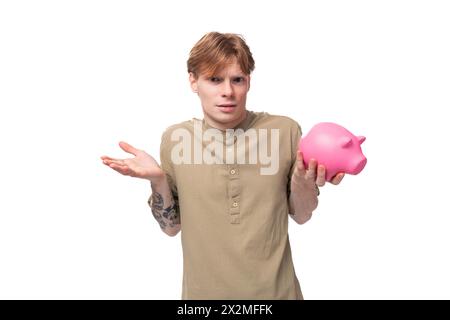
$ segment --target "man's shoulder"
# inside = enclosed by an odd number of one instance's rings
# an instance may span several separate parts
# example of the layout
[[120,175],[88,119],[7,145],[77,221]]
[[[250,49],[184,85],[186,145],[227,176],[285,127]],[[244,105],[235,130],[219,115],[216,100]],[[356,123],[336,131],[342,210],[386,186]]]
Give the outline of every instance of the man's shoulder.
[[167,127],[166,128],[163,132],[162,136],[163,140],[171,136],[172,133],[178,130],[189,130],[194,127],[193,126],[194,121],[198,120],[194,118],[190,119],[192,120],[188,120],[173,124]]
[[290,117],[283,115],[272,114],[265,112],[260,112],[259,115],[260,121],[264,124],[269,125],[275,127],[284,128],[288,127],[291,128],[295,128],[300,127],[299,123],[297,121]]

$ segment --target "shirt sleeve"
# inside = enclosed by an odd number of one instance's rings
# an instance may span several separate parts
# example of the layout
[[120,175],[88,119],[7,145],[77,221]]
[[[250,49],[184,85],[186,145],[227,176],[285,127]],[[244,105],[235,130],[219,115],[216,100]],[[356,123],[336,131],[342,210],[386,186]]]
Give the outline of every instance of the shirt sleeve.
[[289,199],[291,191],[290,189],[291,179],[295,169],[297,156],[298,144],[302,135],[302,133],[300,125],[296,122],[295,121],[295,125],[291,128],[291,164],[288,177],[287,192],[287,199]]
[[[169,137],[170,135],[167,129],[163,134],[161,139],[160,150],[160,166],[166,175],[167,181],[173,197],[176,211],[180,214],[179,206],[179,202],[175,174],[172,161],[171,160],[171,149]],[[150,207],[152,207],[153,193],[152,193],[147,201]]]
[[171,160],[171,153],[170,134],[167,129],[162,135],[160,149],[160,155],[161,169],[165,172],[168,182],[170,188],[174,197],[179,193],[177,193],[176,178],[173,163]]

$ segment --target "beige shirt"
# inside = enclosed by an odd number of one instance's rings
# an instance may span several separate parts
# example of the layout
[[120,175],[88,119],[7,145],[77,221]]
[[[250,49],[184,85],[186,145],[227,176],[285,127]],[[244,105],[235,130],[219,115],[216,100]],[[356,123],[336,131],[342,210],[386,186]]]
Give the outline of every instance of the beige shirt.
[[[163,133],[161,145],[161,166],[166,173],[174,196],[178,197],[181,222],[181,237],[183,252],[183,274],[182,299],[303,299],[299,283],[294,270],[288,234],[288,202],[290,178],[295,164],[297,144],[302,132],[297,122],[287,117],[271,115],[267,113],[248,111],[246,119],[234,129],[240,129],[231,134],[210,127],[205,120],[194,119],[171,126]],[[215,133],[215,139],[205,136],[206,129],[210,133]],[[273,158],[269,166],[268,155]],[[276,140],[280,142],[276,151]],[[278,169],[275,164],[278,157]]]

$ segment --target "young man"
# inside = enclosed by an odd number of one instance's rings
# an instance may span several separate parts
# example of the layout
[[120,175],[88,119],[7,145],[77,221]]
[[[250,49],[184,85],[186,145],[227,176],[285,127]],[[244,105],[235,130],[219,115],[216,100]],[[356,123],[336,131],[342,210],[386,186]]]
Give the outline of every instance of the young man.
[[[296,150],[301,133],[298,123],[287,117],[270,115],[264,112],[254,112],[246,110],[246,97],[250,87],[250,75],[254,68],[252,55],[244,40],[239,35],[211,32],[202,37],[192,49],[187,63],[191,89],[199,96],[203,110],[204,118],[187,121],[171,126],[163,133],[160,152],[161,167],[150,155],[124,142],[119,142],[120,148],[136,157],[124,160],[102,156],[103,163],[122,174],[150,180],[152,193],[148,201],[154,216],[166,234],[174,236],[181,230],[184,263],[182,299],[304,299],[294,269],[288,235],[288,218],[289,214],[299,225],[308,221],[318,204],[318,187],[325,184],[325,168],[312,159],[304,168],[302,154]],[[338,185],[344,174],[340,172],[331,182]]]

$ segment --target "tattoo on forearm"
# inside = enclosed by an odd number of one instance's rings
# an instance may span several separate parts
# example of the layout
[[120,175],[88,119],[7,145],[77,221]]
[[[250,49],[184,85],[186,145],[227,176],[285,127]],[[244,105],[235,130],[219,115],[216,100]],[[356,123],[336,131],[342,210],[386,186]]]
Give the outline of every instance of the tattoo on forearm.
[[180,218],[178,200],[178,196],[175,194],[173,195],[174,203],[168,207],[164,209],[164,204],[163,197],[158,192],[153,192],[151,198],[148,202],[151,208],[152,213],[154,217],[160,225],[161,229],[165,229],[169,224],[169,227],[174,227],[180,223]]

